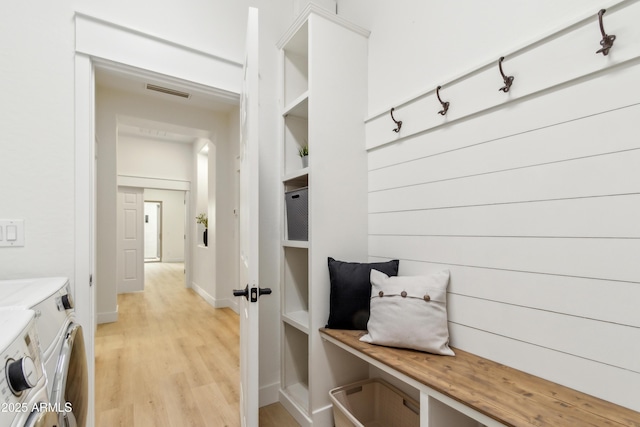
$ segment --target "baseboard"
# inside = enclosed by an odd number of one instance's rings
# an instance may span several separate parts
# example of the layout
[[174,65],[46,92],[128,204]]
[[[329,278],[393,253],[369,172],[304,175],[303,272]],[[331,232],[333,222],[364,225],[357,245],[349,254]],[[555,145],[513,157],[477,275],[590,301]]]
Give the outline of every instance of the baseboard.
[[313,412],[312,416],[313,422],[313,426],[333,426],[334,424],[333,411],[333,407],[330,403],[330,405],[324,407]]
[[235,300],[228,298],[224,298],[226,299],[222,299],[216,300],[216,304],[215,307],[218,308],[224,308],[228,307],[233,309],[233,301]]
[[216,299],[194,282],[192,282],[191,287],[196,293],[202,297],[205,301],[211,305],[211,306],[216,307]]
[[118,318],[118,309],[116,306],[116,311],[112,312],[98,313],[97,316],[97,323],[100,324],[117,322]]
[[144,290],[144,283],[140,289],[139,287],[129,283],[122,283],[118,285],[118,289],[117,293],[119,294],[130,293],[143,292]]
[[228,307],[232,309],[236,314],[239,314],[239,307],[238,298],[234,298],[232,299],[231,299],[229,304]]
[[214,308],[222,308],[229,307],[233,309],[237,312],[237,309],[234,308],[235,301],[229,298],[221,299],[217,299],[211,295],[206,291],[194,282],[192,282],[191,287],[192,289]]
[[311,419],[307,416],[306,411],[297,404],[287,393],[280,389],[279,396],[279,400],[282,405],[291,415],[301,427],[312,427],[313,423]]
[[164,263],[182,263],[184,262],[184,258],[174,258],[176,259],[170,258],[166,258],[166,257],[162,259],[163,264]]
[[280,382],[275,383],[268,386],[262,387],[259,390],[259,405],[260,407],[272,404],[278,402],[279,398]]
[[222,300],[218,300],[220,301],[220,306],[218,307],[224,307],[231,308],[237,315],[239,312],[238,307],[237,298],[226,298]]

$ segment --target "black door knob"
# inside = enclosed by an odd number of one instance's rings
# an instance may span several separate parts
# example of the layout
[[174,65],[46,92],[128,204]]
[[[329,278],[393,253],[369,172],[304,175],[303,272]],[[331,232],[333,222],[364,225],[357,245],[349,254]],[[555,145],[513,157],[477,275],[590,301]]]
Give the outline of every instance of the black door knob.
[[239,296],[243,296],[248,299],[249,294],[249,290],[248,285],[243,289],[234,289],[233,291],[233,295],[237,297]]
[[234,296],[244,296],[248,300],[252,302],[257,302],[259,296],[264,295],[268,295],[272,293],[272,290],[269,288],[258,288],[254,287],[249,289],[248,285],[243,289],[234,289],[233,292]]

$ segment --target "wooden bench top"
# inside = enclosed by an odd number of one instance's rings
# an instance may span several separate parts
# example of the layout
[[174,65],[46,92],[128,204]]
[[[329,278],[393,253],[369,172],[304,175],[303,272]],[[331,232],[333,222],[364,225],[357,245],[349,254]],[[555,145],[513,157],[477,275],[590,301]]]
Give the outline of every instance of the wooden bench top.
[[365,331],[338,330],[322,328],[320,332],[322,336],[331,338],[457,401],[508,426],[519,427],[542,426],[546,427],[629,426],[640,427],[640,413],[492,361],[455,348],[456,357],[435,355],[417,351],[378,346],[358,341]]

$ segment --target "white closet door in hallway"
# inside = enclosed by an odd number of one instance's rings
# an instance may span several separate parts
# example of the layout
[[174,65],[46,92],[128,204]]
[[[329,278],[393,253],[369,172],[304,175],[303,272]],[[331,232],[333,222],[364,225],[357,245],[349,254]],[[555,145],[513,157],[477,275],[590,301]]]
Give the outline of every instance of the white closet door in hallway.
[[118,215],[117,220],[118,246],[117,250],[118,256],[117,264],[118,284],[118,293],[134,292],[144,290],[144,272],[143,268],[144,258],[144,244],[143,221],[144,208],[143,199],[143,189],[130,187],[118,187]]

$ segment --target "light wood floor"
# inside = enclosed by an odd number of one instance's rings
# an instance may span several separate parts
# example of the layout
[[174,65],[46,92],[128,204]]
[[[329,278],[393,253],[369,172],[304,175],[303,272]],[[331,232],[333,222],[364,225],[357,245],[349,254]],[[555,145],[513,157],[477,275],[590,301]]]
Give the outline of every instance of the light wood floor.
[[[240,426],[239,415],[239,318],[231,309],[214,309],[193,291],[184,287],[183,263],[147,263],[145,267],[145,291],[118,295],[119,322],[99,325],[96,336],[96,426],[101,427],[129,427]],[[280,404],[274,404],[260,409],[260,427],[294,427],[299,426]]]

